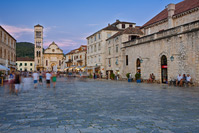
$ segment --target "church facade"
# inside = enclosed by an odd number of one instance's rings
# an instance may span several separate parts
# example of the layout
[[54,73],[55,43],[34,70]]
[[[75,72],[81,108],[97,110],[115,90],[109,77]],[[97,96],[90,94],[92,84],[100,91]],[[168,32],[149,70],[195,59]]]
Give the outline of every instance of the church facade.
[[35,58],[34,57],[35,65],[35,70],[40,71],[61,71],[62,61],[64,58],[63,50],[59,48],[59,46],[54,42],[51,43],[48,47],[49,48],[43,49],[43,26],[39,25],[35,25],[37,26],[34,26],[34,31],[35,39],[34,37],[35,43],[35,50],[34,54]]

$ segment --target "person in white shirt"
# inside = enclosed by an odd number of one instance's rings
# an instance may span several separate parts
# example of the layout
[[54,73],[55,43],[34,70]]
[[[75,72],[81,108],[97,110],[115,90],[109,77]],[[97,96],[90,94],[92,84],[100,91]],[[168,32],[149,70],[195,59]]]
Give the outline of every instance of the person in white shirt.
[[188,73],[187,75],[186,82],[188,85],[192,84],[192,79]]
[[180,73],[177,77],[176,83],[176,87],[178,85],[183,77],[182,77]]
[[34,88],[37,88],[37,84],[39,77],[38,73],[37,73],[35,70],[33,74],[32,77],[33,75],[34,84]]
[[50,88],[50,85],[51,75],[48,71],[46,74],[46,80],[47,88]]

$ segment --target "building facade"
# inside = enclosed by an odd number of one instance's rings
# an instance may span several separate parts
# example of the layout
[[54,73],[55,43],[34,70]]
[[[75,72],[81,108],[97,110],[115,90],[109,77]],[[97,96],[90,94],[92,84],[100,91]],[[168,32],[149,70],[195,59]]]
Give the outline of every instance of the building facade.
[[161,12],[141,27],[141,28],[145,34],[143,37],[129,41],[123,43],[122,52],[122,60],[123,64],[121,69],[122,71],[122,77],[125,78],[126,73],[130,73],[134,76],[137,72],[141,73],[142,79],[149,79],[149,76],[152,72],[155,75],[157,82],[163,83],[167,83],[172,79],[176,78],[178,74],[190,74],[193,79],[194,83],[199,84],[199,69],[198,65],[199,45],[199,1],[191,0],[185,0],[177,4],[170,4]]
[[18,72],[19,71],[27,71],[32,72],[36,69],[34,69],[35,67],[35,63],[34,59],[25,57],[17,57],[16,64]]
[[37,26],[34,26],[35,38],[35,70],[40,71],[62,71],[61,67],[62,67],[64,57],[63,50],[61,50],[55,42],[52,42],[44,51],[43,46],[43,26],[39,25],[35,25]]
[[9,68],[10,68],[11,72],[13,70],[15,70],[16,66],[16,39],[9,34],[4,28],[0,26],[0,64]]
[[106,40],[106,45],[105,54],[106,64],[105,71],[106,69],[106,74],[109,80],[111,78],[110,76],[111,74],[120,75],[122,62],[120,61],[122,61],[121,57],[122,53],[121,49],[123,41],[124,42],[126,42],[131,40],[142,36],[143,34],[143,33],[140,29],[140,27],[134,27],[136,28],[129,27],[122,31],[120,31],[118,32]]
[[73,50],[66,54],[65,61],[65,70],[68,71],[85,71],[85,68],[87,64],[87,47],[86,45],[82,45],[77,49]]
[[102,73],[102,74],[105,78],[106,74],[106,69],[105,71],[106,64],[105,55],[106,43],[106,39],[107,39],[119,31],[121,31],[129,27],[135,27],[135,23],[126,22],[122,22],[118,20],[116,20],[116,22],[110,25],[109,23],[108,26],[87,37],[87,62],[88,72],[89,74],[98,73]]

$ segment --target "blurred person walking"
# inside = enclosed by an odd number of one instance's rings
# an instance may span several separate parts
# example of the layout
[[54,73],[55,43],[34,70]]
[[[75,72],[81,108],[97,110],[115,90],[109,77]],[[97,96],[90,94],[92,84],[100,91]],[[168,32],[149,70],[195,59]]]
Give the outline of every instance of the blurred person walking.
[[14,82],[15,80],[15,74],[13,70],[11,74],[10,72],[9,79],[9,92],[10,94],[15,92]]
[[38,73],[37,73],[35,70],[33,74],[32,77],[33,75],[34,85],[35,90],[37,87],[37,85],[39,77]]
[[29,76],[28,72],[26,75],[25,73],[23,80],[22,79],[23,83],[23,91],[26,92],[30,89],[31,83],[31,76]]
[[21,78],[19,72],[16,72],[15,77],[14,83],[15,85],[15,93],[17,96],[20,88],[20,86]]
[[43,76],[42,72],[40,72],[39,77],[39,81],[40,85],[43,85],[43,81],[42,80]]
[[53,88],[55,88],[57,75],[56,76],[56,72],[53,72],[52,76]]
[[48,71],[46,74],[46,82],[47,88],[50,88],[50,84],[51,76],[52,76]]

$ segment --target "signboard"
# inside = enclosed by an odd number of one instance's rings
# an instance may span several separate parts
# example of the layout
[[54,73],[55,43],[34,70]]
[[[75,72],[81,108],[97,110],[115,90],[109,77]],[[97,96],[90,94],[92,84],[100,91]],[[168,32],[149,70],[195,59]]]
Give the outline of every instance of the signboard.
[[167,65],[163,65],[162,68],[167,68]]

